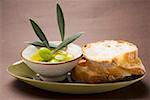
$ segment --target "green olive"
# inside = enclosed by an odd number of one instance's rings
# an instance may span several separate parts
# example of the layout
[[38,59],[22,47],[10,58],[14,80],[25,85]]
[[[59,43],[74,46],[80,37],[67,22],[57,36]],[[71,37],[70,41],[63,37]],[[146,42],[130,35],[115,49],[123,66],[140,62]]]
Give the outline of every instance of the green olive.
[[58,55],[60,54],[54,56],[56,57],[53,57],[57,60],[62,61],[66,58],[65,57],[64,55]]
[[52,58],[52,54],[50,49],[43,47],[41,47],[38,52],[41,58],[46,61],[50,60]]

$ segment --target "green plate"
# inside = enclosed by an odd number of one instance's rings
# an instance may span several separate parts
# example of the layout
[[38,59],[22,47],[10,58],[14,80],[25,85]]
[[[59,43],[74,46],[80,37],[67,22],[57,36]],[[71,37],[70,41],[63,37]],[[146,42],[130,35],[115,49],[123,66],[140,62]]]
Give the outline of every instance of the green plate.
[[36,73],[31,70],[28,66],[21,61],[19,61],[15,63],[10,66],[9,66],[7,70],[9,74],[22,81],[33,86],[46,90],[52,91],[55,92],[65,93],[76,94],[81,94],[98,93],[106,92],[110,91],[125,87],[134,83],[144,78],[144,76],[141,77],[137,79],[129,81],[120,82],[108,83],[94,84],[72,83],[67,82],[69,83],[53,82],[49,82],[37,80],[36,80],[32,78],[36,76]]

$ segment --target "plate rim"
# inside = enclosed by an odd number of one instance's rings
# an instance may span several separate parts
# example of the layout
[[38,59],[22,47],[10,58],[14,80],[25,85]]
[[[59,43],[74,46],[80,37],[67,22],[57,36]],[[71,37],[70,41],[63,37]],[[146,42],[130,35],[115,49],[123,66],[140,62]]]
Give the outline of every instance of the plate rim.
[[145,76],[145,74],[142,76],[136,79],[127,81],[120,82],[116,82],[110,83],[112,82],[108,83],[103,83],[95,84],[81,83],[65,83],[55,82],[51,82],[36,80],[32,79],[21,76],[15,74],[10,71],[9,70],[10,67],[23,63],[23,61],[21,60],[19,61],[18,61],[8,66],[6,70],[8,74],[9,74],[14,77],[18,79],[27,81],[36,82],[43,84],[50,84],[59,85],[63,85],[78,86],[89,86],[87,87],[92,86],[102,86],[106,85],[104,86],[109,85],[117,85],[121,84],[125,83],[123,84],[130,82],[132,83],[133,82],[142,80]]

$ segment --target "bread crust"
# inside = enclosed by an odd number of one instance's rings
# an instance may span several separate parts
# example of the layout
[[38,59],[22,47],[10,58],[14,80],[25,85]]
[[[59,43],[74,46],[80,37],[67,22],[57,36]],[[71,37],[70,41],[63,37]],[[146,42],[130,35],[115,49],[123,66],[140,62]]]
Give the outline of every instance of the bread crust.
[[143,64],[141,64],[134,66],[133,65],[127,68],[119,66],[113,67],[109,68],[111,67],[104,68],[106,67],[99,67],[99,68],[95,66],[91,66],[91,65],[88,61],[84,59],[84,61],[82,58],[78,64],[72,71],[72,76],[73,80],[77,81],[75,82],[93,83],[97,83],[110,82],[122,80],[126,77],[128,76],[137,75],[141,76],[145,74],[145,67],[144,69]]

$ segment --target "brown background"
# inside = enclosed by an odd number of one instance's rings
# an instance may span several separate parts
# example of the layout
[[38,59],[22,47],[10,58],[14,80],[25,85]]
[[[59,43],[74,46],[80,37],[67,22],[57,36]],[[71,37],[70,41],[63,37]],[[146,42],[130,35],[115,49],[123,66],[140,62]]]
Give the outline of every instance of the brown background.
[[130,99],[150,99],[150,51],[150,0],[61,0],[61,6],[64,12],[66,21],[66,32],[67,36],[82,31],[86,33],[80,38],[75,43],[82,45],[86,43],[106,39],[120,39],[127,40],[134,43],[138,45],[139,49],[139,54],[145,66],[147,71],[147,75],[142,81],[128,87],[118,90],[111,92],[101,94],[83,95],[72,95],[62,94],[50,92],[35,88],[22,82],[18,81],[6,73],[7,66],[20,59],[20,55],[19,54],[23,47],[27,46],[23,41],[32,41],[37,39],[29,23],[28,18],[32,18],[38,22],[44,31],[49,40],[60,40],[57,24],[56,17],[56,0],[0,0],[0,36],[0,100],[29,100],[58,99],[94,99]]

